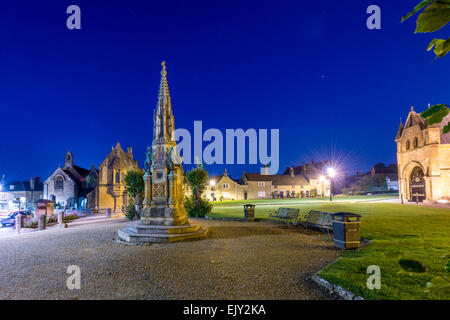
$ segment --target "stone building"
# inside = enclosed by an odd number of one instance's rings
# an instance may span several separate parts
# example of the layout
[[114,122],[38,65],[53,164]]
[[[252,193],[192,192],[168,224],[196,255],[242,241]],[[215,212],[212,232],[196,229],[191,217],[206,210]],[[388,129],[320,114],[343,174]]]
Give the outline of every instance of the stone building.
[[43,185],[39,177],[34,177],[27,181],[14,181],[6,182],[5,178],[2,178],[2,182],[0,184],[0,213],[4,213],[17,210],[19,209],[19,203],[21,210],[34,210],[34,202],[43,198]]
[[427,120],[423,118],[411,108],[404,125],[401,121],[395,140],[397,147],[398,176],[399,182],[399,195],[401,200],[418,202],[427,201],[436,201],[445,202],[450,200],[450,132],[443,135],[443,128],[450,120],[450,114],[446,115],[442,122],[428,125]]
[[247,186],[240,184],[240,180],[236,180],[232,179],[232,177],[228,175],[226,168],[222,175],[213,176],[209,178],[209,181],[204,192],[202,196],[207,198],[212,201],[231,200],[241,200],[245,199],[246,194],[247,190]]
[[385,178],[386,182],[386,191],[397,191],[399,190],[398,181],[398,168],[397,164],[391,164],[387,166],[386,167],[383,163],[379,163],[371,167],[371,171],[370,173],[372,177],[379,176],[381,176]]
[[[307,182],[300,185],[304,188],[300,191],[300,197],[323,196],[325,197],[330,195],[330,180],[327,172],[328,168],[333,167],[332,161],[328,160],[320,162],[315,162],[313,158],[309,163],[305,163],[299,166],[287,168],[284,175],[299,176],[304,178]],[[333,193],[339,193],[340,189],[340,180],[345,177],[338,176],[333,179]]]
[[267,165],[265,169],[263,174],[255,173],[244,173],[240,181],[247,186],[247,192],[244,196],[245,199],[272,198],[295,198],[302,197],[325,196],[329,196],[330,185],[329,180],[324,177],[321,180],[322,175],[316,174],[307,174],[301,170],[297,175],[295,172],[295,167],[288,168],[288,174],[274,175],[268,175]]
[[133,157],[132,148],[128,148],[126,153],[121,147],[119,141],[99,167],[99,173],[98,184],[95,193],[95,207],[100,210],[107,208],[111,208],[112,212],[123,212],[128,202],[128,198],[125,187],[124,178],[128,170],[133,169],[139,169],[137,162]]
[[78,166],[74,164],[74,157],[70,150],[65,155],[64,167],[59,166],[43,183],[43,198],[54,201],[57,207],[72,209],[82,209],[91,208],[95,205],[92,201],[88,201],[88,199],[92,199],[89,194],[94,191],[97,184],[98,176],[98,172],[93,165],[89,170]]
[[[269,175],[267,164],[264,168],[263,173],[243,173],[241,179],[233,179],[227,173],[226,168],[222,175],[214,176],[210,177],[205,189],[201,196],[212,201],[257,199],[313,197],[318,196],[330,196],[330,182],[325,173],[317,168],[328,168],[327,162],[321,163],[314,166],[314,160],[311,164],[298,167],[291,167],[286,170],[287,174],[273,175]],[[191,191],[189,186],[185,183],[185,195],[190,195]],[[298,173],[295,173],[296,169]]]

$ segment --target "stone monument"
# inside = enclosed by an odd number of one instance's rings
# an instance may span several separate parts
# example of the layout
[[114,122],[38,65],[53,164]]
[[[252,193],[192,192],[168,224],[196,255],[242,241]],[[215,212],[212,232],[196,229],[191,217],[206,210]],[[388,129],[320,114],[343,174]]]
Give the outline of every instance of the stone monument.
[[143,203],[143,212],[139,221],[130,222],[127,227],[118,231],[118,241],[133,244],[140,244],[158,242],[164,242],[168,243],[183,240],[205,238],[205,230],[198,224],[189,223],[184,205],[182,160],[176,150],[174,120],[169,92],[165,62],[162,65],[161,80],[157,105],[153,117],[153,139],[152,146],[147,149],[144,178],[145,184],[145,197]]

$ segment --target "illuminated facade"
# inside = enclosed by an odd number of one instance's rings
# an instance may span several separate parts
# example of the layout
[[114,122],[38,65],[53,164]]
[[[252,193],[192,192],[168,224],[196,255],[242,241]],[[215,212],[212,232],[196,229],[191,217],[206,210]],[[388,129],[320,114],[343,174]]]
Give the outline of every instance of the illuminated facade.
[[436,201],[445,202],[450,200],[450,133],[443,134],[443,126],[450,121],[450,113],[445,117],[441,123],[428,125],[427,120],[423,118],[411,108],[405,124],[401,123],[395,140],[397,144],[397,155],[400,196],[401,200],[418,202],[429,201]]
[[51,200],[59,207],[71,209],[83,209],[93,207],[94,203],[88,203],[89,194],[94,191],[97,184],[98,174],[98,170],[92,165],[90,170],[80,167],[74,164],[74,157],[70,150],[65,155],[64,167],[59,166],[43,183],[43,195],[44,199]]
[[127,204],[128,199],[125,187],[124,178],[128,170],[133,169],[139,169],[137,161],[133,159],[132,148],[128,148],[126,153],[121,147],[119,141],[116,146],[112,148],[111,152],[102,163],[99,167],[99,176],[98,183],[95,194],[95,208],[100,209],[111,208],[111,211],[116,213],[123,212]]

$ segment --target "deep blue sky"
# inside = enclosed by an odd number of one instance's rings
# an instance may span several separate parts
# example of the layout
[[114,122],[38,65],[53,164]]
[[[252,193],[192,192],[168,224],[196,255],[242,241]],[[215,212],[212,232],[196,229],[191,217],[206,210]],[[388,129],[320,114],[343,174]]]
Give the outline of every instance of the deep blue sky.
[[[166,60],[176,126],[192,130],[194,120],[203,120],[203,128],[257,128],[280,128],[280,168],[336,154],[347,170],[367,170],[377,162],[393,163],[396,159],[394,137],[401,117],[405,118],[412,104],[421,111],[428,103],[448,103],[450,99],[449,81],[450,57],[437,60],[424,49],[433,36],[448,36],[448,27],[437,35],[414,35],[415,18],[400,24],[400,17],[410,11],[419,0],[373,1],[249,1],[143,1],[80,1],[3,1],[0,5],[0,105],[0,173],[5,172],[9,179],[27,179],[34,174],[45,178],[63,161],[67,148],[72,150],[76,164],[82,166],[99,165],[118,140],[124,148],[132,146],[139,164],[143,165],[145,149],[152,141],[152,113],[156,103],[162,60]],[[82,13],[82,29],[73,31],[66,28],[66,7],[72,4],[80,5]],[[371,4],[380,5],[382,13],[382,30],[366,29],[366,8]],[[257,172],[260,166],[228,166],[228,170],[237,178],[244,170]],[[208,168],[211,173],[222,173],[223,166]]]

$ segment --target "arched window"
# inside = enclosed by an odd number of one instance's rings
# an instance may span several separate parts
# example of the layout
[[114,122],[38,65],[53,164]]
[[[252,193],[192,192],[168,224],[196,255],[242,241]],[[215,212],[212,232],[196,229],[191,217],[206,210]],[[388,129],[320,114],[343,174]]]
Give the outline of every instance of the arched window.
[[416,136],[414,139],[413,146],[414,144],[414,148],[417,148],[418,146],[418,139]]
[[120,171],[117,171],[115,177],[115,183],[120,184]]
[[57,189],[63,189],[64,187],[64,185],[63,178],[60,176],[55,179],[55,184],[54,188]]
[[407,140],[406,145],[406,149],[409,150],[410,148],[410,142],[411,141]]

